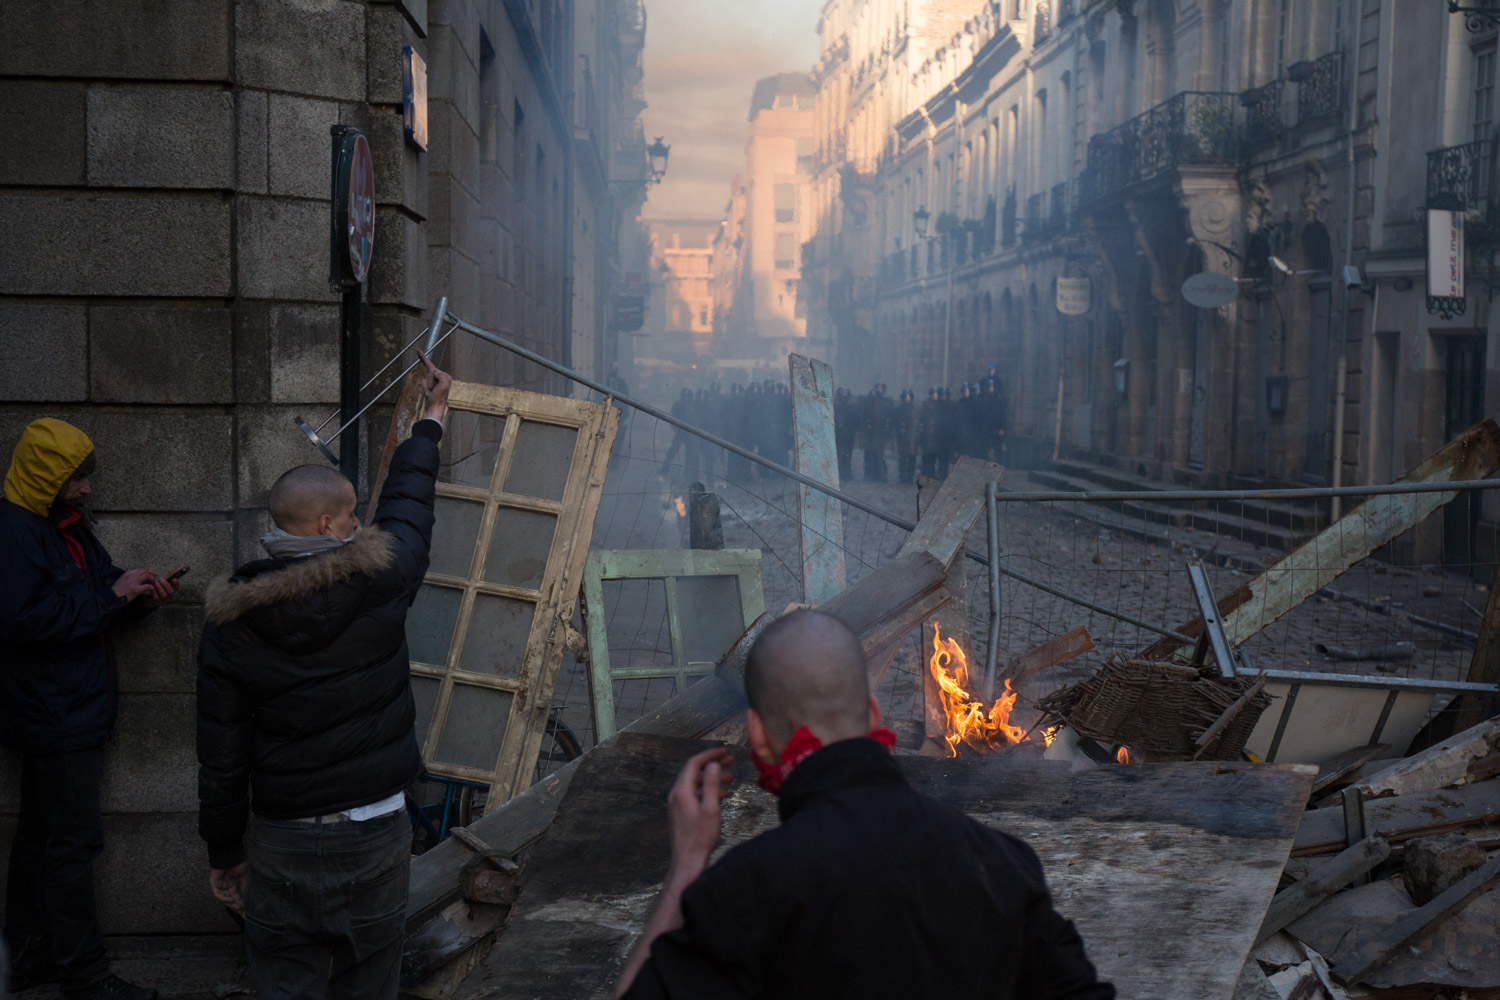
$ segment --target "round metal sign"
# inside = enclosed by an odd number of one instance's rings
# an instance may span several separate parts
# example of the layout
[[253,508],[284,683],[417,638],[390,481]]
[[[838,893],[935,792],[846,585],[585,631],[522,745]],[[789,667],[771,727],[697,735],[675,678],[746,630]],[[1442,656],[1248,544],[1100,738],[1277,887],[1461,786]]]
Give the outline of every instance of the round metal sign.
[[348,252],[351,274],[356,281],[363,282],[367,276],[372,256],[375,219],[375,200],[373,163],[368,142],[363,134],[355,135],[351,154],[348,158],[347,193]]
[[1202,308],[1216,308],[1229,304],[1238,296],[1238,283],[1231,277],[1210,272],[1204,272],[1192,276],[1185,280],[1181,288],[1182,297],[1192,305]]

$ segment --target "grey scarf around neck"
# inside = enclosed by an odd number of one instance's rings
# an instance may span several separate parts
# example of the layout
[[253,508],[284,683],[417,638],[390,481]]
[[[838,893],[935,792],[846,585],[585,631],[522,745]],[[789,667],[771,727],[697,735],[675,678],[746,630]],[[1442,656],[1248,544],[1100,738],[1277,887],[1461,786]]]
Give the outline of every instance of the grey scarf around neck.
[[358,528],[348,541],[332,535],[299,536],[291,534],[279,528],[273,528],[262,536],[260,542],[271,556],[283,559],[295,559],[314,555],[340,548],[359,535]]

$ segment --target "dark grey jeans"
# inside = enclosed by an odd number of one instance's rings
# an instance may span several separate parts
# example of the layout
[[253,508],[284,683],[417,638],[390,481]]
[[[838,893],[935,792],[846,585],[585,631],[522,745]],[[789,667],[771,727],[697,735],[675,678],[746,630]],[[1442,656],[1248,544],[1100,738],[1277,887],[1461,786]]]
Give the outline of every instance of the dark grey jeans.
[[248,839],[248,876],[245,897],[246,934],[251,978],[260,997],[277,1000],[392,1000],[397,996],[410,864],[411,829],[405,809],[365,822],[306,823],[252,818]]

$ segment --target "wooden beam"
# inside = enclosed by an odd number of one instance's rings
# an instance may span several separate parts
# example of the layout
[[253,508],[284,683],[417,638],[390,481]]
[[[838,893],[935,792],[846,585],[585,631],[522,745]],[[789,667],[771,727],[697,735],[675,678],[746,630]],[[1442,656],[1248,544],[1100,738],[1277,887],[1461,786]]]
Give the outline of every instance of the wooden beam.
[[965,539],[983,511],[985,483],[1002,481],[1006,470],[1001,466],[965,456],[954,465],[931,505],[923,512],[915,528],[909,535],[898,554],[903,556],[918,552],[929,552],[945,566],[950,565],[962,550]]
[[1389,843],[1376,835],[1362,840],[1314,869],[1298,882],[1276,894],[1262,922],[1256,941],[1261,943],[1312,909],[1325,898],[1344,888],[1358,877],[1370,871],[1390,856],[1391,850]]
[[1094,649],[1094,644],[1088,626],[1078,626],[1072,630],[1049,640],[1019,655],[1010,662],[997,678],[997,685],[1005,679],[1010,680],[1013,688],[1018,688],[1040,672],[1050,667],[1075,658]]
[[1376,743],[1346,751],[1321,764],[1312,792],[1314,797],[1390,749],[1390,744]]
[[[789,357],[795,457],[795,470],[837,489],[840,485],[833,422],[833,382],[831,369],[825,362],[793,353]],[[830,599],[846,587],[843,542],[843,512],[841,503],[803,483],[797,484],[799,532],[805,600],[818,605]]]
[[[1218,601],[1226,636],[1231,646],[1237,646],[1326,587],[1356,563],[1413,526],[1458,495],[1454,492],[1374,495],[1272,567]],[[1488,418],[1463,433],[1397,482],[1402,483],[1459,481],[1484,478],[1500,467],[1500,426]],[[1155,660],[1172,656],[1182,645],[1177,640],[1163,637],[1142,654]],[[1195,639],[1204,630],[1201,616],[1176,630]]]
[[[1484,823],[1500,811],[1500,782],[1492,781],[1448,789],[1370,800],[1364,803],[1366,834],[1383,836],[1394,845],[1416,837],[1455,831]],[[1320,854],[1343,848],[1347,842],[1344,812],[1340,805],[1310,810],[1304,814],[1293,845],[1292,856]]]
[[1471,873],[1427,903],[1403,917],[1382,934],[1366,943],[1352,956],[1339,962],[1340,974],[1347,985],[1355,985],[1376,971],[1402,949],[1433,929],[1500,881],[1500,856],[1494,856],[1482,867]]
[[1500,748],[1500,717],[1484,722],[1395,763],[1384,770],[1354,783],[1366,798],[1406,794],[1443,788],[1467,778],[1470,765]]
[[1211,741],[1236,718],[1246,705],[1264,689],[1266,679],[1260,678],[1238,698],[1226,708],[1216,720],[1199,735],[1194,744],[1198,748],[1192,759],[1197,759],[1207,748]]

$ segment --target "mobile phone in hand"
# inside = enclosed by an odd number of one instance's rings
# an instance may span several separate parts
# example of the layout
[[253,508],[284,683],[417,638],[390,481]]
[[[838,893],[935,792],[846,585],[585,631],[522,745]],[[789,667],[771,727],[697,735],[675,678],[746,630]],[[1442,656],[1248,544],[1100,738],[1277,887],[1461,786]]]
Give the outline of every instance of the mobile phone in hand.
[[166,582],[175,582],[184,576],[189,572],[190,567],[183,566],[166,578]]

